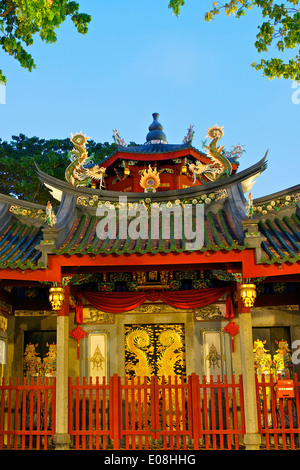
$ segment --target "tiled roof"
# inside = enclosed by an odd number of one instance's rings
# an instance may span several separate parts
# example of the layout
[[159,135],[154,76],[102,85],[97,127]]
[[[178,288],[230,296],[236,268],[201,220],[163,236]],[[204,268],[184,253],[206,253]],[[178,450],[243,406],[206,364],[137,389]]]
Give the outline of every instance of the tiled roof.
[[12,221],[0,236],[0,269],[10,268],[15,269],[19,268],[23,270],[30,268],[31,269],[36,269],[43,266],[39,263],[39,259],[42,253],[35,248],[40,242],[43,235],[41,231],[42,227],[30,226],[23,224],[13,219]]
[[[109,254],[113,253],[119,255],[126,253],[128,254],[137,253],[181,252],[186,250],[186,240],[175,239],[171,234],[170,240],[162,239],[159,240],[150,238],[146,240],[139,239],[135,240],[130,238],[109,240],[108,238],[101,240],[96,236],[97,221],[96,217],[88,217],[85,213],[81,218],[77,218],[67,238],[62,246],[57,250],[57,254]],[[215,251],[221,250],[244,249],[245,247],[242,240],[240,240],[230,216],[227,212],[221,210],[216,214],[209,212],[205,218],[204,229],[204,244],[202,251],[212,250]]]
[[267,241],[262,242],[262,248],[265,254],[261,261],[271,264],[276,262],[278,263],[289,262],[293,263],[300,260],[300,218],[295,214],[280,218],[278,217],[271,221],[271,218],[267,218],[259,222],[259,228],[263,236],[267,237]]
[[[111,240],[107,239],[101,240],[96,236],[97,218],[86,213],[82,213],[75,221],[64,242],[54,253],[59,255],[88,254],[95,255],[99,254],[104,255],[113,254],[117,255],[137,253],[141,254],[148,253],[180,253],[187,249],[185,240],[178,240],[171,236],[170,240],[160,239],[135,240],[130,238],[123,240],[118,238]],[[43,237],[42,226],[21,223],[19,218],[13,217],[0,236],[0,269],[10,268],[23,270],[45,268],[41,261],[41,253],[38,247]],[[282,215],[279,210],[276,217],[267,215],[259,221],[259,230],[266,239],[261,245],[263,254],[260,262],[269,264],[300,261],[300,218],[295,214]],[[204,229],[204,245],[200,251],[241,250],[247,249],[247,244],[240,238],[230,215],[224,208],[216,212],[208,211],[205,216]]]
[[122,146],[118,146],[117,150],[106,158],[110,158],[114,154],[118,152],[130,153],[139,154],[151,154],[164,153],[168,153],[180,150],[192,149],[200,155],[206,155],[202,152],[201,152],[194,147],[193,148],[190,142],[185,144],[149,144],[133,146],[124,147]]

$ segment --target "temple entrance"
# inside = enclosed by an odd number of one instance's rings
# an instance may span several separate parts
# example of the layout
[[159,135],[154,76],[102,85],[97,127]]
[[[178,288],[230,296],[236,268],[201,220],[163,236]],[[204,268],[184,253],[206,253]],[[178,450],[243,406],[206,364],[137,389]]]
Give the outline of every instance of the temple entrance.
[[128,377],[148,377],[155,376],[159,377],[186,376],[185,345],[185,337],[184,324],[142,324],[140,325],[125,325],[125,375]]

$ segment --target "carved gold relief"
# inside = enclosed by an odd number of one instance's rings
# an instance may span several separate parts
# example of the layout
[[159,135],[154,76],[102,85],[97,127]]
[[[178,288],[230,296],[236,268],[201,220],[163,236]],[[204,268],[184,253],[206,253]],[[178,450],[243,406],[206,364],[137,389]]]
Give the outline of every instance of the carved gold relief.
[[150,271],[149,274],[149,280],[152,281],[157,281],[157,273],[158,275],[157,271]]
[[134,376],[149,377],[153,375],[160,377],[166,377],[178,375],[185,375],[185,356],[184,333],[184,325],[178,324],[160,324],[151,324],[147,325],[125,325],[125,371],[127,376]]
[[146,272],[141,272],[139,271],[136,273],[137,277],[137,281],[139,285],[147,283],[146,282]]
[[209,367],[215,369],[216,367],[219,368],[220,366],[219,361],[221,360],[221,356],[218,353],[216,348],[214,344],[213,343],[210,347],[209,353],[206,357],[206,358],[209,363]]
[[224,362],[225,358],[222,349],[222,335],[221,330],[217,328],[218,329],[208,329],[200,330],[200,341],[202,354],[201,355],[202,362],[203,366],[202,370],[202,374],[206,376],[210,381],[211,379],[215,382],[218,381],[218,376],[220,376],[222,381],[224,370]]
[[182,339],[179,333],[170,329],[168,329],[159,334],[158,339],[160,343],[164,348],[159,356],[158,361],[158,376],[164,376],[168,377],[177,375],[176,372],[176,364],[179,365],[182,361],[182,350],[183,346]]
[[163,305],[144,304],[143,304],[136,309],[139,313],[161,313],[165,311],[165,306]]
[[0,331],[8,332],[7,331],[7,325],[8,321],[6,317],[0,316]]
[[220,303],[221,304],[213,304],[203,307],[194,309],[194,315],[195,321],[211,320],[224,318],[226,314],[226,307],[224,302],[224,304]]
[[14,316],[52,316],[56,316],[56,312],[52,311],[33,310],[15,310],[14,314],[16,315]]
[[98,372],[98,369],[103,369],[103,364],[105,360],[104,356],[102,354],[98,345],[97,344],[95,351],[93,355],[90,359],[90,361],[92,364],[93,369],[97,368],[96,369]]
[[151,346],[150,336],[146,330],[141,328],[138,328],[126,334],[126,349],[129,353],[135,357],[135,359],[133,362],[129,361],[125,363],[126,371],[126,375],[131,375],[145,377],[149,377],[153,374],[153,370],[148,357],[150,351],[152,347]]
[[115,320],[114,314],[113,314],[106,312],[101,311],[94,308],[88,307],[84,307],[83,310],[83,323],[102,323],[113,324]]
[[169,271],[151,271],[147,272],[141,271],[137,271],[135,275],[136,276],[136,280],[138,284],[137,288],[139,289],[147,287],[148,289],[151,288],[162,288],[168,289],[169,287]]
[[109,331],[104,331],[100,332],[93,332],[88,335],[88,355],[87,359],[88,363],[88,376],[92,378],[93,384],[97,379],[101,383],[103,379],[107,379],[109,375],[109,355],[108,351],[109,347],[108,341],[109,337]]

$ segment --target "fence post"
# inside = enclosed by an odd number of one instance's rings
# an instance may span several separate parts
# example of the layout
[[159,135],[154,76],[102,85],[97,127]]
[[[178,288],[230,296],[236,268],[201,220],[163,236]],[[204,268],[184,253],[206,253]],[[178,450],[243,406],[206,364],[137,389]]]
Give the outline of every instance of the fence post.
[[114,449],[119,449],[119,440],[121,439],[122,429],[122,402],[121,381],[120,377],[115,373],[110,379],[109,413],[110,413],[110,437],[114,442]]
[[56,450],[69,450],[70,436],[68,433],[68,367],[69,333],[69,289],[66,287],[65,297],[65,301],[61,309],[57,313],[57,354],[56,377],[56,404],[55,433],[53,439]]
[[192,435],[189,436],[194,440],[194,449],[199,450],[200,428],[200,411],[201,407],[200,392],[200,387],[199,376],[194,373],[188,377],[188,385],[190,393],[190,399],[191,413],[189,416],[191,420],[191,424],[192,430]]
[[261,442],[261,437],[258,431],[257,402],[253,356],[252,322],[250,309],[239,306],[239,321],[240,343],[241,364],[243,381],[243,389],[245,409],[245,428],[244,443],[246,447],[246,450],[259,450]]

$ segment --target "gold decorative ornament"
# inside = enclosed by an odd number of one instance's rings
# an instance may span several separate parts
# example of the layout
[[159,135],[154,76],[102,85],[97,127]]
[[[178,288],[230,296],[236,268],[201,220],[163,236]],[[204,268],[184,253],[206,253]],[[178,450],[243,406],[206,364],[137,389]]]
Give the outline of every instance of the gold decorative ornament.
[[58,287],[54,286],[56,287],[51,287],[49,290],[49,300],[51,304],[53,310],[58,310],[61,308],[65,297],[64,292],[64,288],[62,287]]
[[140,180],[140,184],[141,186],[144,190],[144,192],[156,192],[156,188],[160,185],[160,178],[156,168],[154,169],[153,170],[150,164],[148,170],[144,169]]
[[253,307],[254,304],[256,299],[257,294],[256,291],[256,285],[254,284],[241,284],[240,289],[240,295],[243,301],[245,307]]
[[124,170],[124,174],[125,176],[129,176],[130,174],[130,169],[129,168],[125,168]]
[[105,359],[101,352],[101,351],[98,345],[97,344],[95,351],[93,355],[90,359],[90,363],[91,362],[94,370],[96,368],[97,372],[98,370],[99,369],[103,370],[103,362],[105,362]]
[[185,163],[181,168],[181,172],[182,174],[186,174],[187,172],[187,166]]
[[209,350],[209,354],[206,357],[206,358],[209,363],[209,367],[215,369],[215,367],[219,368],[220,366],[219,361],[221,360],[221,356],[218,353],[217,349],[214,344],[212,344]]

